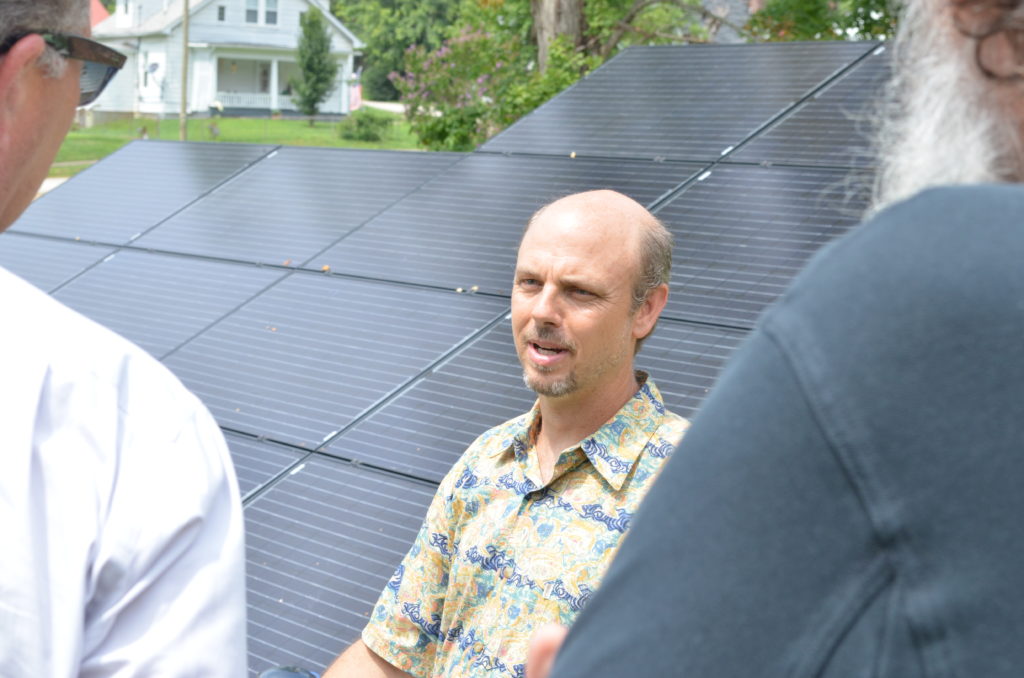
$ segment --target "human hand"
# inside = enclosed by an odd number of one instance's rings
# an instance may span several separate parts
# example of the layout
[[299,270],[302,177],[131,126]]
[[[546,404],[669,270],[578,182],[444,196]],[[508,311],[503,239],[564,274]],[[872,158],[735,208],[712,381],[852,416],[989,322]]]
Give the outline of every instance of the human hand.
[[526,678],[548,678],[549,673],[560,648],[568,632],[568,627],[556,624],[548,624],[537,629],[531,638],[527,655]]

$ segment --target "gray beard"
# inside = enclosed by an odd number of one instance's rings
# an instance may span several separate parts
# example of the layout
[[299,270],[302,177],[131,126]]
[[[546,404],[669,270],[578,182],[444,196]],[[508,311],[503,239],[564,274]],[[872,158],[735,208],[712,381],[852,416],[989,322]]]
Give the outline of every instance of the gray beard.
[[889,46],[893,51],[894,74],[877,113],[875,146],[878,164],[870,213],[933,186],[1022,180],[1021,143],[1016,122],[995,97],[1003,84],[986,79],[975,62],[975,40],[962,37],[953,26],[947,13],[938,13],[932,3],[912,0],[907,4],[896,38]]

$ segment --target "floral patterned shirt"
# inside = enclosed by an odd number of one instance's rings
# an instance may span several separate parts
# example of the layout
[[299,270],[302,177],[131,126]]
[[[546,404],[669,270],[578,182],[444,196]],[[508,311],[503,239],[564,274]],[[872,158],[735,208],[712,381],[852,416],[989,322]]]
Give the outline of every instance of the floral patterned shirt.
[[581,443],[560,453],[550,482],[544,486],[533,445],[540,425],[539,407],[484,433],[472,444],[442,482],[414,544],[381,595],[361,638],[375,653],[413,676],[524,676],[527,645],[534,628],[546,623],[570,624],[597,587],[640,503],[666,458],[676,448],[689,422],[666,410],[657,387],[639,372],[643,385],[612,419]]

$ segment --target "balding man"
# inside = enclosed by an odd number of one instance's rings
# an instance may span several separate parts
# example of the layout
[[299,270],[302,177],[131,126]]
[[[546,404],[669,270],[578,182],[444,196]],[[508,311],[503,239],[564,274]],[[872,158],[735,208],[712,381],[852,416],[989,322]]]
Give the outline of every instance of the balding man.
[[570,623],[597,587],[639,503],[689,423],[667,410],[653,381],[633,367],[634,354],[653,328],[667,300],[672,241],[666,229],[637,202],[609,190],[570,195],[539,210],[530,221],[520,244],[512,297],[512,329],[526,385],[539,395],[533,410],[484,433],[471,445],[440,486],[415,543],[382,594],[362,635],[335,663],[324,677],[416,676],[524,675],[527,645],[534,627],[549,622]]

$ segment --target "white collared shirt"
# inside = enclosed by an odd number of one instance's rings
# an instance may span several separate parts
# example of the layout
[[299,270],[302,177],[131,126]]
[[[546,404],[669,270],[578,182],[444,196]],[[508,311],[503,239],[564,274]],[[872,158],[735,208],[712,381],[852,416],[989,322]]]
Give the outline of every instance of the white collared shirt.
[[232,465],[223,437],[208,411],[164,366],[133,344],[71,310],[0,267],[0,675],[16,677],[127,676],[242,676],[245,671],[245,595],[242,508]]

